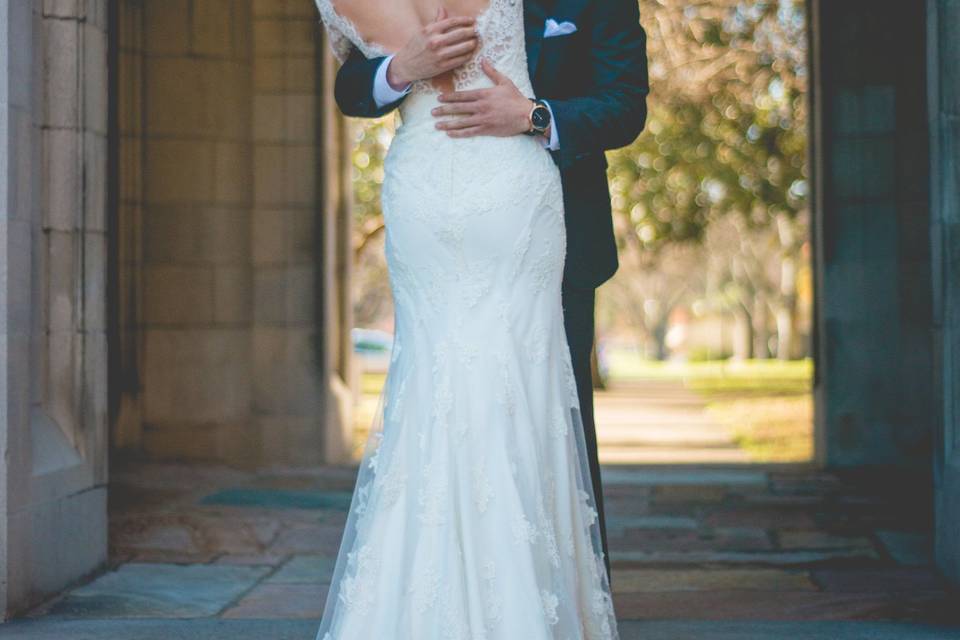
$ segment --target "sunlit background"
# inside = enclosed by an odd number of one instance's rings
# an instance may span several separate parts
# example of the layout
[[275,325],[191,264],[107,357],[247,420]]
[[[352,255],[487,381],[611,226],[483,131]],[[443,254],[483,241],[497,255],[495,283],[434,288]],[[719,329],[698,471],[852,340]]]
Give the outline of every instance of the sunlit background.
[[[648,35],[651,88],[647,129],[632,145],[607,154],[621,269],[598,293],[596,351],[597,421],[604,463],[806,461],[812,456],[812,418],[810,340],[812,294],[810,260],[807,159],[807,55],[803,2],[751,3],[728,0],[699,3],[677,0],[642,0],[641,18]],[[383,157],[397,123],[392,115],[374,122],[354,121],[353,166],[355,233],[354,345],[362,364],[360,409],[356,416],[358,446],[364,440],[384,377],[393,317],[383,246],[383,222],[379,205]]]

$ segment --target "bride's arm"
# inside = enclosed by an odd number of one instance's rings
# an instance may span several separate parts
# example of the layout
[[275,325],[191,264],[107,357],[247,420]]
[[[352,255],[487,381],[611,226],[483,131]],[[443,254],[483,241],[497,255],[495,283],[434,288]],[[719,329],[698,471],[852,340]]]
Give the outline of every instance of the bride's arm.
[[646,35],[639,22],[639,13],[637,0],[616,0],[596,4],[594,10],[598,12],[592,25],[589,63],[591,67],[592,89],[584,95],[567,98],[554,98],[548,95],[539,96],[549,102],[559,137],[558,157],[561,168],[569,166],[587,154],[598,153],[630,144],[643,130],[647,114],[646,97],[649,91],[646,52]]

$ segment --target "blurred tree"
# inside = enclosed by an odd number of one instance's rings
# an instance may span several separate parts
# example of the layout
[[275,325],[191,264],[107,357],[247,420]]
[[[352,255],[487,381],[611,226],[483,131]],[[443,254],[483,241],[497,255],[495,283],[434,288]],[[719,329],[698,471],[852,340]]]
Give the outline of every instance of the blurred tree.
[[357,326],[375,326],[390,316],[392,310],[386,265],[383,254],[383,235],[384,227],[380,202],[383,177],[383,162],[385,154],[394,133],[393,116],[374,120],[356,120],[351,123],[355,136],[355,147],[352,153],[354,198],[353,205],[353,240],[355,269],[354,288],[354,317]]
[[[804,2],[800,0],[641,0],[641,15],[649,37],[651,89],[647,130],[633,145],[609,154],[614,213],[621,220],[619,241],[625,264],[640,262],[650,271],[671,243],[703,243],[709,226],[731,217],[740,236],[725,265],[714,265],[714,276],[724,276],[727,307],[741,325],[737,357],[767,357],[770,347],[768,332],[775,319],[778,357],[796,357],[797,276],[803,243],[807,237],[806,100],[807,69]],[[630,258],[637,251],[646,257]]]
[[[648,34],[651,86],[647,130],[633,145],[609,154],[614,211],[622,268],[601,299],[618,317],[628,316],[657,358],[667,356],[663,340],[672,308],[699,301],[733,316],[736,357],[766,357],[773,348],[781,358],[802,356],[796,329],[798,274],[805,268],[801,250],[807,240],[806,109],[807,71],[804,0],[640,0],[641,17]],[[374,325],[390,314],[389,292],[382,255],[383,225],[379,202],[385,150],[393,136],[393,116],[373,121],[355,121],[356,147],[353,153],[356,279],[355,314],[359,324]]]

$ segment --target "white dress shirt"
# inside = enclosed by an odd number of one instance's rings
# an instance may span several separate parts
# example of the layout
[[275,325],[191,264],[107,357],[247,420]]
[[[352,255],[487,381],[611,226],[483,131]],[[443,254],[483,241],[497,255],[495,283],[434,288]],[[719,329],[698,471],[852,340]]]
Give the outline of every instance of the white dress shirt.
[[[394,56],[390,54],[379,66],[375,75],[373,90],[373,97],[378,107],[382,107],[398,100],[406,95],[412,87],[408,85],[400,91],[393,88],[387,79],[387,69]],[[552,109],[548,101],[544,101],[551,115],[551,129],[549,141],[542,140],[547,149],[554,150],[559,149],[559,137],[556,123],[553,118]]]

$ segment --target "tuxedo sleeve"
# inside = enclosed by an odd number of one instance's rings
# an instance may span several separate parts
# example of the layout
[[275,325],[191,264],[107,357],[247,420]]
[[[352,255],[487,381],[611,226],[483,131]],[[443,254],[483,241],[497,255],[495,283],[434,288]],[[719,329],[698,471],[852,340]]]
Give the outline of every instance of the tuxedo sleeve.
[[594,82],[580,95],[563,99],[549,98],[554,121],[562,134],[562,139],[556,152],[560,168],[568,167],[586,155],[624,146],[633,142],[643,129],[647,114],[646,98],[649,91],[646,50],[646,35],[639,21],[639,10],[637,0],[610,0],[596,3],[590,32],[589,57],[584,63],[590,66],[589,73]]
[[374,97],[374,84],[378,69],[386,57],[367,58],[354,46],[336,74],[334,95],[337,105],[343,114],[348,116],[372,118],[386,115],[400,104],[402,98],[382,106],[378,105]]

